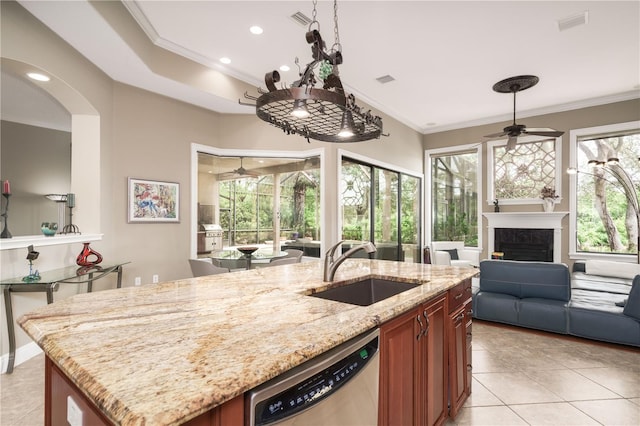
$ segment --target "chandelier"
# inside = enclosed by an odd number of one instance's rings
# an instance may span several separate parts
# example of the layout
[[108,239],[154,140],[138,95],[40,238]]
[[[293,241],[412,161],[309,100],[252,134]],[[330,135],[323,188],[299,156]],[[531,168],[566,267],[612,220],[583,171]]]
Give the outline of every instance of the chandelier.
[[[258,87],[259,98],[245,92],[244,97],[256,103],[239,103],[245,105],[255,106],[257,116],[268,123],[281,129],[288,134],[296,134],[306,138],[329,142],[358,142],[386,136],[382,132],[383,126],[381,117],[372,115],[371,110],[365,111],[356,104],[354,95],[346,93],[340,80],[338,67],[343,61],[338,29],[337,0],[334,0],[334,28],[335,42],[328,52],[319,31],[319,24],[316,18],[316,10],[317,0],[313,0],[313,19],[305,36],[307,43],[311,45],[312,59],[299,74],[300,78],[287,88],[284,83],[280,89],[276,85],[281,79],[277,70],[265,74],[265,84],[268,91]],[[315,86],[322,81],[322,88]]]

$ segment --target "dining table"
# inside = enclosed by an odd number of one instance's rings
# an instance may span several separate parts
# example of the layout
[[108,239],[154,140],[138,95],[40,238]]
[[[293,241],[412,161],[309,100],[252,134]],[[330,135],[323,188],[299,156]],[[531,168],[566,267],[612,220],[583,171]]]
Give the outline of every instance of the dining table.
[[282,250],[278,251],[270,247],[242,247],[234,248],[229,248],[221,250],[213,250],[209,256],[220,264],[220,266],[226,267],[230,267],[230,269],[239,269],[232,266],[237,266],[243,262],[246,269],[251,269],[253,261],[265,261],[264,264],[273,259],[285,257],[288,253]]

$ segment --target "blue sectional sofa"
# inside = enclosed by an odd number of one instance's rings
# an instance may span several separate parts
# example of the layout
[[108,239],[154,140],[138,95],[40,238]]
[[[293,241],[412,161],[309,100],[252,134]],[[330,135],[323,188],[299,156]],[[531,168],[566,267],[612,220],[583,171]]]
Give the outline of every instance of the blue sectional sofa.
[[640,347],[640,275],[632,276],[640,266],[603,261],[590,261],[575,263],[573,275],[565,264],[544,262],[529,262],[494,260],[485,260],[480,263],[479,287],[473,294],[473,314],[475,318],[609,342]]

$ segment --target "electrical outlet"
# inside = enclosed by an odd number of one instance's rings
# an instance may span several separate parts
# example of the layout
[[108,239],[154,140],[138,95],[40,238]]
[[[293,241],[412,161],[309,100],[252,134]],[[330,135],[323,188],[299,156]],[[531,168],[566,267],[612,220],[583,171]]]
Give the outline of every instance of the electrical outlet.
[[141,277],[135,277],[134,281],[134,285],[136,286],[140,286],[141,284]]
[[70,426],[83,426],[83,412],[77,404],[70,395],[67,398],[67,421]]
[[152,277],[152,281],[153,283],[157,283],[159,282],[159,278],[158,274],[154,274]]

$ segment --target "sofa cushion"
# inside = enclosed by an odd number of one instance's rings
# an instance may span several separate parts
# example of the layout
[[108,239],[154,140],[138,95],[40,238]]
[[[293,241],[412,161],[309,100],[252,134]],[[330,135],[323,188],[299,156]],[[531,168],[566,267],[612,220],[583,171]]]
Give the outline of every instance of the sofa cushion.
[[560,333],[567,334],[567,321],[566,306],[567,302],[556,300],[533,298],[527,298],[519,300],[518,313],[518,317],[519,325],[531,328]]
[[518,297],[503,294],[486,292],[479,291],[473,300],[473,314],[476,318],[485,320],[494,321],[510,324],[518,325],[518,318],[517,305]]
[[623,313],[623,308],[616,305],[626,299],[626,295],[586,290],[574,290],[572,293],[572,297],[568,307],[579,307],[584,309],[588,309],[600,311],[604,311],[619,314]]
[[624,278],[599,276],[595,275],[591,275],[581,272],[574,272],[572,275],[572,290],[586,290],[606,292],[627,295],[631,289],[632,280]]
[[618,277],[622,278],[633,279],[636,275],[640,274],[640,265],[636,264],[603,260],[587,260],[585,263],[585,272],[590,275],[597,275],[611,277]]
[[596,310],[570,306],[568,309],[568,318],[569,334],[577,336],[609,342],[636,346],[640,346],[640,321],[625,315],[617,313]]
[[634,318],[640,320],[640,275],[637,275],[633,281],[632,287],[627,300],[624,307],[623,313],[626,315]]
[[529,262],[502,260],[483,260],[480,264],[480,291],[506,294],[520,298],[539,298],[569,301],[571,294],[571,283],[569,270],[566,264],[543,262]]

